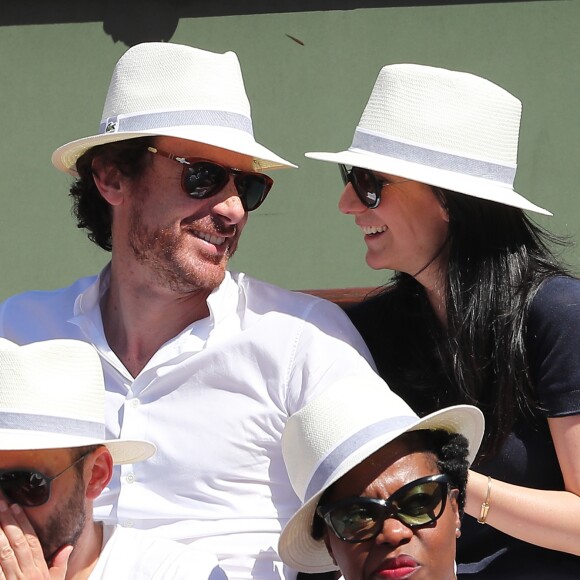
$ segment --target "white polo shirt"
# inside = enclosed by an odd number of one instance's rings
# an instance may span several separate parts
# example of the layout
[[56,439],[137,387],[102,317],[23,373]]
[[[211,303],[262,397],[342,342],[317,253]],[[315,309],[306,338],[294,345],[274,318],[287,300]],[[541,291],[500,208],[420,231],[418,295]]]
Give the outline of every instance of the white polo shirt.
[[280,565],[276,550],[279,532],[300,504],[289,483],[280,448],[281,433],[288,417],[329,384],[345,375],[373,372],[366,359],[371,357],[361,338],[341,309],[332,303],[309,295],[284,290],[241,274],[227,274],[223,282],[208,298],[210,316],[194,323],[162,346],[137,377],[133,378],[108,345],[104,335],[99,302],[109,283],[109,267],[97,278],[85,278],[64,289],[46,292],[29,292],[10,298],[0,306],[0,335],[20,344],[55,338],[74,338],[93,343],[101,356],[106,382],[107,437],[148,439],[157,445],[158,454],[145,462],[117,467],[111,485],[96,502],[96,518],[136,528],[154,528],[162,535],[185,542],[199,541],[200,546],[216,553],[229,578],[278,578]]

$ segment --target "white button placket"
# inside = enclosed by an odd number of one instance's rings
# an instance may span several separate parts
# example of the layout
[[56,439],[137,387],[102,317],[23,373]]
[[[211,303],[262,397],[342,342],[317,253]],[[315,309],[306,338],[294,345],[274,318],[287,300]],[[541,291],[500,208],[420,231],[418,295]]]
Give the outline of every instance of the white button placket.
[[[134,380],[132,385],[129,385],[127,396],[124,403],[121,433],[123,439],[147,439],[144,429],[145,422],[142,415],[146,412],[139,397],[143,389],[147,384],[141,375]],[[137,482],[136,465],[130,464],[120,466],[121,470],[120,483],[120,492],[118,506],[118,514],[119,520],[124,527],[133,527],[133,522],[126,517],[127,512],[124,507],[130,508],[135,502],[133,491],[134,484]]]

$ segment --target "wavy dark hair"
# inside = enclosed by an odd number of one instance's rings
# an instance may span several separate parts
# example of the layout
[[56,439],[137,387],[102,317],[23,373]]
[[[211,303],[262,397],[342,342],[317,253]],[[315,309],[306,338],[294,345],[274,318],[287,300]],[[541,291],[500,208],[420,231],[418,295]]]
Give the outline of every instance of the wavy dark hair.
[[116,166],[122,174],[130,178],[136,178],[141,174],[146,163],[147,146],[152,145],[153,137],[144,137],[115,142],[94,147],[85,152],[76,162],[76,169],[79,176],[72,185],[70,189],[70,196],[73,201],[72,212],[76,219],[78,228],[86,229],[88,238],[107,252],[112,250],[112,237],[111,233],[112,219],[111,206],[101,195],[94,181],[92,165],[94,159],[100,157]]
[[[405,433],[399,438],[405,438],[413,452],[432,453],[435,457],[437,468],[441,474],[449,475],[450,481],[450,489],[457,489],[459,493],[457,499],[460,516],[462,518],[464,511],[469,464],[468,459],[468,441],[462,434],[452,433],[439,429],[431,430],[423,429]],[[311,535],[316,541],[323,538],[325,522],[316,512],[312,521]],[[323,505],[334,487],[330,486],[319,500],[318,505]]]
[[531,304],[541,283],[549,277],[570,274],[555,256],[551,247],[567,244],[567,240],[551,234],[531,221],[521,209],[446,190],[434,190],[449,213],[449,252],[446,294],[447,328],[442,328],[431,309],[423,288],[411,275],[398,272],[382,293],[348,312],[369,345],[381,375],[396,392],[405,398],[420,415],[451,404],[466,403],[477,405],[486,416],[486,432],[478,460],[495,455],[515,425],[516,409],[533,421],[542,409],[535,396],[526,348],[526,323]]

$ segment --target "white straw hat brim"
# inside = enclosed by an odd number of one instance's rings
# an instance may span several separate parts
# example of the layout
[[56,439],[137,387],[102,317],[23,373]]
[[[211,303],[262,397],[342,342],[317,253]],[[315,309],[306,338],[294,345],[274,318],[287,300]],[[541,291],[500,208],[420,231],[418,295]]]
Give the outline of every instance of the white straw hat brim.
[[318,573],[337,570],[337,566],[333,561],[322,540],[314,540],[311,535],[312,524],[316,508],[323,493],[335,482],[357,465],[361,463],[377,451],[404,433],[422,429],[441,429],[451,433],[461,433],[467,438],[469,445],[469,462],[473,462],[484,434],[484,422],[483,415],[479,409],[468,405],[458,405],[435,412],[420,419],[410,417],[407,425],[381,434],[356,450],[334,475],[325,483],[323,488],[306,502],[287,523],[280,537],[278,551],[284,563],[295,570],[311,573]]
[[77,436],[60,433],[37,432],[15,429],[0,429],[0,450],[4,451],[19,450],[60,449],[80,447],[94,445],[105,445],[109,450],[115,464],[135,463],[146,460],[155,454],[157,448],[153,443],[142,440],[107,440],[89,437]]
[[547,210],[534,204],[515,191],[507,184],[502,184],[494,181],[420,164],[354,149],[335,153],[327,152],[308,152],[304,155],[311,159],[358,167],[405,178],[479,198],[546,215],[554,215]]
[[180,127],[161,128],[149,131],[137,132],[115,133],[96,135],[72,141],[56,149],[52,156],[52,163],[59,170],[76,176],[76,161],[88,150],[99,145],[148,136],[152,137],[156,136],[173,137],[206,144],[238,153],[253,158],[256,170],[270,170],[282,168],[296,168],[296,165],[282,158],[258,143],[248,133],[225,127],[178,126]]

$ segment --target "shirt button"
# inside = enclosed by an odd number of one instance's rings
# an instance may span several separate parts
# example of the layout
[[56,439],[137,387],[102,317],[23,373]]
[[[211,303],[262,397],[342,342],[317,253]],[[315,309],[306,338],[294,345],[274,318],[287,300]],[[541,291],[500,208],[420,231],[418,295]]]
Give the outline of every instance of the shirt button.
[[129,528],[133,528],[134,526],[134,522],[130,520],[124,522],[123,527]]
[[126,482],[130,484],[134,483],[135,481],[135,475],[132,473],[128,473],[126,477]]
[[140,403],[139,399],[138,398],[134,398],[130,400],[130,403],[131,407],[135,408],[139,407]]

